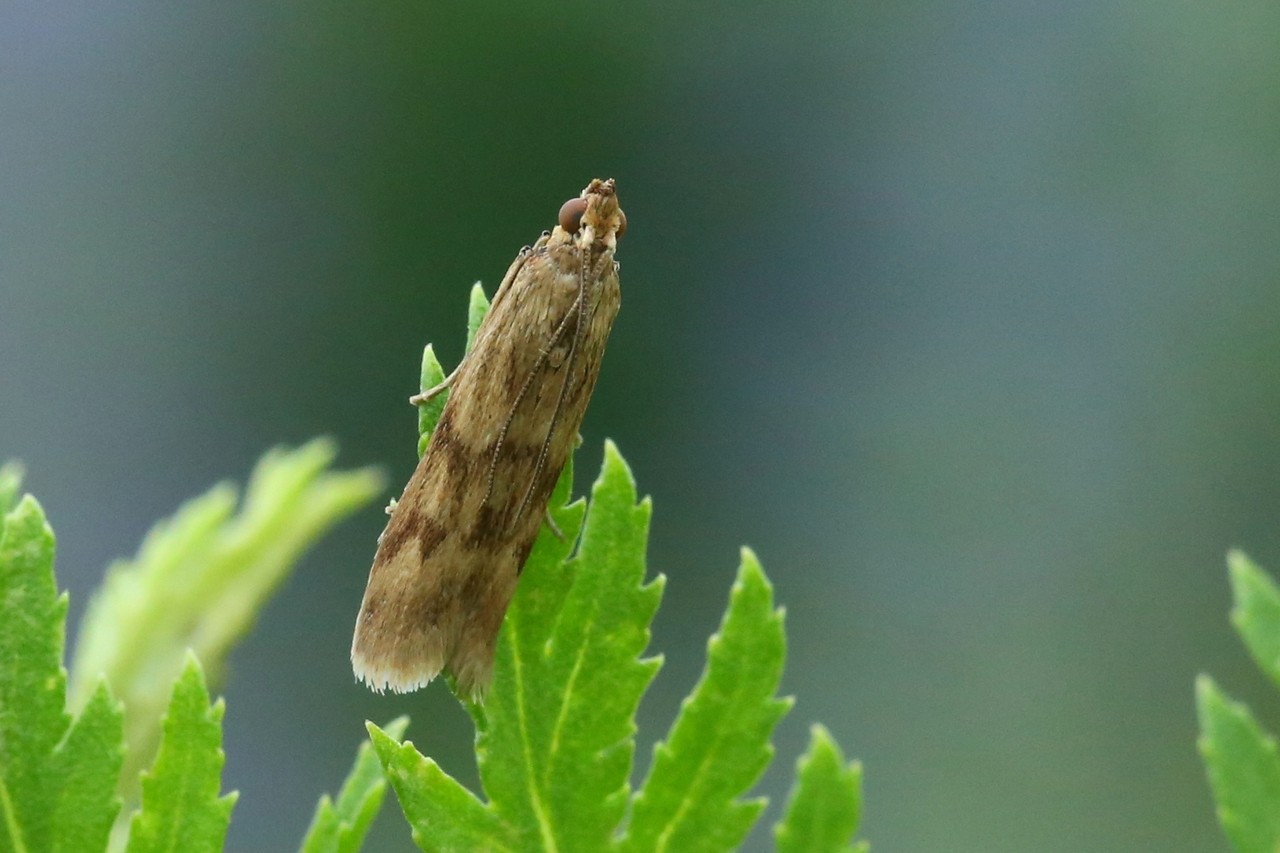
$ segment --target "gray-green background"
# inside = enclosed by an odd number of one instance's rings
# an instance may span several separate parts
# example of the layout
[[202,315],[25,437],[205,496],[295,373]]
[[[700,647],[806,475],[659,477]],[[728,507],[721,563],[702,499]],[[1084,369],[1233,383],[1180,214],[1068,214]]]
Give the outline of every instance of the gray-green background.
[[[790,663],[783,687],[799,701],[777,732],[778,760],[760,788],[779,801],[811,721],[823,721],[866,767],[866,834],[880,851],[1224,850],[1195,750],[1192,677],[1209,670],[1276,728],[1280,706],[1230,634],[1223,552],[1233,545],[1280,569],[1280,289],[1280,9],[1265,4],[844,2],[716,3],[165,2],[16,0],[0,10],[0,456],[20,457],[60,536],[59,573],[77,620],[108,559],[132,553],[150,523],[220,478],[242,478],[264,448],[329,432],[342,442],[342,465],[382,464],[397,491],[413,466],[412,392],[421,345],[432,339],[448,365],[460,355],[468,285],[493,282],[591,176],[615,176],[631,227],[620,248],[624,302],[584,432],[580,481],[594,475],[604,437],[616,439],[655,506],[650,564],[669,579],[652,646],[668,660],[641,712],[640,766],[699,672],[744,542],[756,547],[788,612]],[[225,787],[239,790],[229,849],[286,850],[299,839],[318,794],[337,786],[369,719],[412,713],[411,738],[457,775],[474,782],[468,720],[441,686],[406,698],[375,697],[351,681],[346,649],[382,514],[374,505],[314,550],[232,659],[227,696]],[[373,850],[411,849],[395,803],[389,801]]]

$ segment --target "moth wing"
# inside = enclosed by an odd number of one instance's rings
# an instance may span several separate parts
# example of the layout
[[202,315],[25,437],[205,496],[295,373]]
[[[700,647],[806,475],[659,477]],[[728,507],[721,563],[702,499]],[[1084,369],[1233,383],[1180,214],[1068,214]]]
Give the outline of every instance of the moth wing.
[[410,691],[425,685],[446,668],[456,676],[460,689],[477,697],[488,683],[495,640],[521,568],[536,535],[546,499],[533,512],[517,507],[538,477],[534,473],[556,421],[555,405],[547,407],[557,375],[564,376],[564,340],[577,336],[578,318],[568,310],[576,295],[560,281],[548,282],[536,255],[513,264],[457,375],[429,446],[393,511],[378,546],[353,638],[352,659],[356,675],[376,690]]

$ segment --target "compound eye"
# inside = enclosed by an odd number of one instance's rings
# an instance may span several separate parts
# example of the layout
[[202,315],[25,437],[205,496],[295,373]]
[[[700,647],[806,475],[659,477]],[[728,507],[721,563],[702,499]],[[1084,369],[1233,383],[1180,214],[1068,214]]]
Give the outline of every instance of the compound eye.
[[563,204],[558,215],[558,224],[565,231],[571,234],[576,234],[580,227],[582,218],[587,208],[587,200],[583,198],[573,198]]
[[625,233],[627,229],[627,219],[625,214],[619,207],[618,211],[619,217],[619,224],[616,233],[616,238],[621,238]]

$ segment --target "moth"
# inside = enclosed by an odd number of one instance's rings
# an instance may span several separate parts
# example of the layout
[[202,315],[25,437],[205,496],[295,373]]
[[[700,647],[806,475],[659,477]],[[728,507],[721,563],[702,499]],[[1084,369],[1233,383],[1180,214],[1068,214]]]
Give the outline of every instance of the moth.
[[375,691],[415,691],[446,670],[460,693],[480,702],[490,682],[497,636],[521,571],[542,525],[550,495],[573,447],[598,376],[605,345],[620,305],[619,266],[613,255],[627,225],[612,180],[595,180],[561,207],[556,227],[519,252],[500,284],[470,349],[454,372],[439,385],[411,399],[419,404],[449,389],[449,395],[424,455],[394,507],[378,545],[355,627],[351,656],[355,676]]

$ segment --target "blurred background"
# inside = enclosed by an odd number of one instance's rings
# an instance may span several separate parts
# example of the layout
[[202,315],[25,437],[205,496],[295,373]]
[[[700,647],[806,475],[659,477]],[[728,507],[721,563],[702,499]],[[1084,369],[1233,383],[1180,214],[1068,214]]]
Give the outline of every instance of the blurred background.
[[[788,613],[790,654],[783,689],[799,700],[776,734],[777,762],[758,786],[774,803],[747,848],[762,851],[812,721],[823,721],[866,770],[864,835],[881,851],[1225,850],[1196,752],[1192,678],[1205,670],[1280,730],[1280,704],[1230,632],[1224,553],[1231,545],[1280,570],[1280,85],[1280,10],[1263,4],[842,2],[698,4],[223,1],[191,4],[15,0],[0,9],[0,454],[20,458],[59,535],[59,583],[70,590],[73,626],[111,558],[131,555],[150,524],[220,479],[242,480],[265,448],[330,433],[340,441],[342,466],[382,465],[396,494],[414,466],[414,412],[406,405],[427,340],[450,366],[461,354],[468,287],[479,278],[492,289],[514,256],[592,176],[614,176],[631,226],[620,248],[624,300],[578,454],[581,485],[595,477],[604,437],[615,439],[655,505],[650,565],[669,579],[652,646],[667,662],[641,709],[637,779],[701,667],[745,543],[756,548]],[[250,851],[294,848],[322,791],[335,791],[370,720],[411,713],[410,737],[452,773],[474,785],[470,722],[441,685],[408,697],[376,697],[353,682],[346,653],[383,513],[373,505],[315,548],[230,661],[224,788],[240,790],[227,849]],[[368,850],[413,850],[392,798]]]

